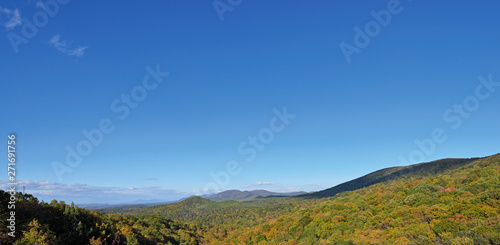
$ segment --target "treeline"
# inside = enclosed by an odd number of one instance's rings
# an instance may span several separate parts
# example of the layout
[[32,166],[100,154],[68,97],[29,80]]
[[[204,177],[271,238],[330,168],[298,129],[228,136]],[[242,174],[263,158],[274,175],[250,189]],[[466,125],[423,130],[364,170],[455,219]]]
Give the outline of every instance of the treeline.
[[199,232],[195,226],[172,220],[163,217],[141,216],[103,215],[97,212],[66,204],[62,201],[58,202],[55,200],[50,203],[40,202],[33,195],[16,193],[15,209],[16,237],[8,236],[7,221],[10,210],[6,208],[11,194],[0,190],[0,198],[1,202],[0,213],[1,224],[0,231],[0,244],[14,244],[65,245],[69,244],[76,245],[99,245],[110,244],[114,245],[161,244],[199,244],[201,240]]

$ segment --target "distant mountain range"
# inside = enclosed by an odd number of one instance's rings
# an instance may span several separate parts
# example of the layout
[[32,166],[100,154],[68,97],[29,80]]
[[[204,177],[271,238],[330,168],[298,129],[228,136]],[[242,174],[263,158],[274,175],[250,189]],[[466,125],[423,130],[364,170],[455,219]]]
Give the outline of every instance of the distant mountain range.
[[[231,190],[221,192],[212,194],[207,194],[199,196],[191,196],[180,199],[176,201],[167,201],[154,199],[152,200],[138,200],[128,203],[109,205],[111,204],[84,204],[79,206],[83,208],[87,208],[91,210],[97,210],[104,213],[121,213],[153,206],[168,204],[171,204],[176,207],[180,204],[184,204],[194,202],[198,204],[205,204],[213,202],[232,201],[244,202],[247,201],[252,201],[269,197],[289,197],[307,194],[308,193],[303,191],[282,193],[276,192],[272,192],[265,190],[253,190],[249,191]],[[200,201],[201,200],[206,200],[206,202]]]
[[[285,197],[301,199],[320,198],[332,197],[339,193],[361,189],[375,184],[400,180],[415,177],[422,177],[434,175],[460,168],[483,158],[465,158],[461,159],[455,158],[449,158],[406,166],[385,168],[321,191],[308,193],[306,192],[296,192],[280,193],[263,190],[239,191],[241,190],[229,190],[213,194],[209,194],[198,196],[193,196],[184,198],[175,202],[165,203],[147,203],[128,205],[114,205],[106,207],[100,207],[99,211],[106,213],[124,213],[136,211],[140,209],[146,214],[150,214],[148,210],[157,210],[154,212],[165,213],[165,211],[159,212],[157,207],[163,207],[172,211],[168,211],[176,213],[176,218],[181,217],[183,213],[195,208],[216,207],[242,207],[250,205],[255,201],[268,198],[274,198]],[[243,203],[239,204],[236,202],[246,202],[247,204]],[[197,216],[193,214],[193,217]]]
[[214,201],[224,201],[228,200],[241,201],[249,201],[263,198],[268,197],[286,197],[302,195],[308,193],[303,191],[295,192],[281,193],[266,191],[268,190],[253,190],[249,191],[231,190],[227,190],[219,193],[211,194],[201,195],[201,197]]

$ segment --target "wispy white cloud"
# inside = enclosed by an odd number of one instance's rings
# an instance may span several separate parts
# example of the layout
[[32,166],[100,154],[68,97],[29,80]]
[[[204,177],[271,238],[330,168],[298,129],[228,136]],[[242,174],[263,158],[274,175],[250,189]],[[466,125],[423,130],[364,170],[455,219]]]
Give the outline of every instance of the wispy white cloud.
[[66,50],[66,49],[68,45],[66,41],[61,41],[60,36],[58,33],[57,35],[55,35],[50,39],[49,44],[53,45],[55,48],[62,52],[62,51]]
[[16,27],[17,26],[22,24],[22,19],[19,11],[17,8],[13,10],[6,8],[2,8],[0,5],[0,13],[2,13],[6,16],[8,20],[4,23],[5,28],[8,30],[10,30]]
[[[129,202],[140,199],[147,200],[153,199],[170,200],[177,200],[189,195],[189,193],[156,186],[150,187],[109,187],[93,186],[82,183],[71,184],[67,184],[55,182],[30,180],[24,180],[22,181],[18,181],[17,190],[22,192],[22,186],[26,186],[26,192],[32,194],[42,200],[49,202],[54,199],[61,200],[68,202],[74,201],[76,203],[112,203]],[[7,180],[0,180],[0,189],[8,190],[9,186]]]
[[68,55],[70,55],[79,57],[83,56],[84,52],[88,47],[87,46],[83,47],[79,46],[78,47],[72,50],[68,50]]
[[87,45],[83,47],[79,45],[75,48],[69,48],[70,44],[70,42],[61,39],[59,34],[56,34],[58,35],[54,35],[49,41],[49,44],[54,47],[59,51],[68,55],[73,56],[81,57],[83,56],[85,51],[88,47]]
[[277,183],[269,182],[262,182],[258,181],[260,182],[256,182],[256,185],[277,185]]
[[297,191],[301,191],[303,190],[299,187],[288,187],[288,189],[287,187],[288,191],[293,191],[291,192]]

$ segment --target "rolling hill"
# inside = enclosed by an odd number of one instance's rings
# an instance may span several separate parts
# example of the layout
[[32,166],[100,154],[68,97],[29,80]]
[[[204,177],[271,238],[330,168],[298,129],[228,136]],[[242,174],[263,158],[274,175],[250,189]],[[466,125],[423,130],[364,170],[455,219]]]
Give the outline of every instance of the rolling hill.
[[266,197],[284,197],[295,196],[303,194],[306,194],[306,192],[294,192],[284,193],[272,192],[265,190],[254,190],[248,191],[230,190],[225,191],[213,194],[209,194],[201,196],[202,197],[214,201],[223,201],[227,200],[242,201],[249,201],[258,199]]

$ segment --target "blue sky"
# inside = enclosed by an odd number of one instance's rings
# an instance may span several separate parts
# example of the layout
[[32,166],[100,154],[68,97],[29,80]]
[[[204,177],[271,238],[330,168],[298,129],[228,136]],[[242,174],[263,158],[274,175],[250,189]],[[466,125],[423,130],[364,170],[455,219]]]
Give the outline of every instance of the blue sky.
[[[229,1],[106,1],[102,2],[70,1],[23,1],[5,0],[0,5],[0,65],[1,93],[4,103],[0,128],[7,145],[7,134],[17,134],[17,181],[43,200],[59,199],[79,203],[102,202],[122,202],[144,199],[172,200],[189,195],[205,193],[208,189],[266,189],[274,191],[321,190],[382,168],[450,157],[479,157],[498,153],[500,90],[500,32],[499,1],[449,3],[430,1]],[[79,143],[87,140],[82,131],[96,129],[103,120],[114,130],[105,134],[76,167],[66,161],[67,148],[76,149]],[[260,150],[248,142],[248,137],[260,137],[268,143]],[[285,108],[288,113],[296,116],[287,123],[277,117]],[[7,170],[0,167],[1,187],[6,188]],[[255,150],[256,154],[249,162],[250,153],[242,154],[237,149],[242,143],[247,151]],[[122,97],[132,93],[141,101],[122,102]],[[53,162],[72,170],[58,175]],[[357,50],[346,58],[341,43]],[[281,129],[269,136],[270,122]],[[161,71],[160,83],[149,70]],[[424,142],[420,148],[414,141]]]

